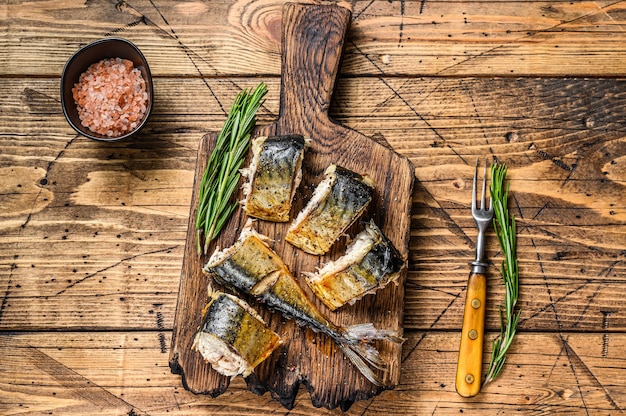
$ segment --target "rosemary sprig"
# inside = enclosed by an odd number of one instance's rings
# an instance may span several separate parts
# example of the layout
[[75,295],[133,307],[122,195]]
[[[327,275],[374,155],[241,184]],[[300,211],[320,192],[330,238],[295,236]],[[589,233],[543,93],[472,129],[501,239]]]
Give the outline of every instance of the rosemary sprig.
[[[200,184],[199,193],[199,200],[196,218],[197,244],[198,255],[207,252],[209,243],[217,236],[237,206],[237,201],[230,201],[241,175],[239,171],[250,145],[250,136],[256,122],[256,112],[263,103],[267,88],[264,83],[260,83],[255,90],[244,90],[239,93],[233,102],[226,120],[216,140],[215,146],[210,156]],[[204,244],[202,249],[202,237],[204,237]]]
[[505,288],[505,300],[504,311],[500,306],[500,334],[492,342],[492,353],[487,373],[483,385],[493,381],[501,371],[506,361],[506,354],[513,341],[516,331],[521,312],[516,310],[518,298],[519,274],[516,250],[516,226],[515,217],[509,215],[508,204],[509,184],[505,184],[507,168],[505,164],[495,163],[491,165],[491,181],[490,190],[495,216],[493,224],[504,258],[501,265],[501,273]]

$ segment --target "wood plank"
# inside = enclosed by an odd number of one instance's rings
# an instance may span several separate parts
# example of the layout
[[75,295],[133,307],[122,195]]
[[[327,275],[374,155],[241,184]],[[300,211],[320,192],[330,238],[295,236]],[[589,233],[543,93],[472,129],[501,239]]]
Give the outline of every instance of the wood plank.
[[[626,45],[622,29],[626,16],[623,3],[611,1],[438,1],[413,1],[362,0],[351,2],[353,10],[352,26],[347,45],[342,73],[354,75],[536,76],[622,76],[626,71]],[[13,75],[58,77],[65,62],[81,45],[106,36],[123,36],[137,44],[146,56],[154,75],[203,77],[237,75],[280,74],[280,19],[283,0],[273,0],[249,2],[213,1],[208,0],[179,3],[138,0],[132,2],[78,3],[66,0],[25,7],[21,1],[11,0],[1,6],[0,25],[6,28],[6,34],[1,40],[0,72]]]
[[[619,414],[626,406],[626,365],[623,354],[626,344],[626,334],[596,334],[522,333],[516,339],[504,370],[499,379],[484,388],[480,395],[470,400],[463,399],[454,392],[454,372],[459,332],[407,332],[403,352],[403,366],[401,384],[394,390],[384,392],[376,398],[356,403],[346,413],[314,408],[305,389],[300,389],[294,409],[289,413],[267,394],[258,396],[248,391],[241,377],[234,381],[226,394],[217,398],[192,394],[181,387],[179,377],[170,373],[167,364],[170,332],[122,332],[4,333],[0,335],[0,352],[5,359],[0,361],[0,370],[3,375],[0,385],[0,412],[7,414],[21,413],[40,414],[51,412],[70,415],[92,413],[96,408],[105,413],[125,414],[176,415],[252,415],[270,412],[279,414],[316,415],[344,414],[349,415],[375,415],[383,413],[391,415],[422,414],[450,415],[459,413],[489,415],[506,413],[539,414]],[[31,387],[36,382],[37,391]]]
[[[556,79],[482,79],[340,78],[330,115],[344,125],[386,141],[416,165],[409,272],[407,280],[405,327],[419,329],[457,329],[460,324],[462,299],[475,230],[468,209],[473,160],[488,153],[508,163],[520,226],[519,251],[522,273],[523,329],[598,330],[608,315],[611,330],[625,330],[626,316],[620,312],[624,289],[625,159],[626,152],[621,113],[614,109],[626,107],[626,82],[619,80]],[[207,99],[208,87],[196,79],[159,79],[156,85],[158,99],[153,118],[137,141],[106,145],[76,137],[60,112],[57,80],[1,78],[0,121],[0,286],[5,300],[0,321],[4,329],[112,328],[137,327],[156,330],[155,304],[160,304],[164,327],[172,326],[198,142],[206,131],[218,129],[225,117],[217,101]],[[488,253],[495,263],[490,267],[488,329],[498,328],[497,307],[503,297],[497,269],[499,252],[492,234],[488,241]],[[224,103],[242,87],[254,86],[259,79],[223,80],[209,80],[208,85]],[[259,124],[274,122],[278,110],[278,79],[267,78],[270,91]]]

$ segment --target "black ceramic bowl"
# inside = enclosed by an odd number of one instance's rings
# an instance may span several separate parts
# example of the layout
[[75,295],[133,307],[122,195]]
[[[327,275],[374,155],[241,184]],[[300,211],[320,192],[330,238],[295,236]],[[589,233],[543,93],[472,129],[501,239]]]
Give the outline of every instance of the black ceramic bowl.
[[[64,114],[70,125],[80,134],[91,139],[105,141],[116,141],[125,139],[135,135],[144,127],[151,113],[153,105],[153,85],[151,75],[147,61],[139,49],[130,41],[120,38],[105,38],[93,42],[80,49],[69,58],[63,70],[60,84],[61,102]],[[143,118],[134,130],[117,137],[111,137],[93,132],[82,125],[72,93],[72,89],[79,80],[80,75],[92,64],[108,58],[120,58],[132,61],[135,68],[139,69],[146,83],[146,91],[148,95],[147,107]]]

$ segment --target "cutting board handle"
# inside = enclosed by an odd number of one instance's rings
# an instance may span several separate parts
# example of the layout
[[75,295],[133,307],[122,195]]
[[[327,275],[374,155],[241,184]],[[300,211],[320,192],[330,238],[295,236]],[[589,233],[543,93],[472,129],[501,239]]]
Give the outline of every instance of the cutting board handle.
[[351,17],[351,11],[345,7],[333,5],[286,3],[283,8],[282,27],[282,70],[279,114],[277,122],[277,134],[301,133],[305,135],[315,130],[315,123],[328,121],[328,114],[337,75],[339,70],[342,52]]

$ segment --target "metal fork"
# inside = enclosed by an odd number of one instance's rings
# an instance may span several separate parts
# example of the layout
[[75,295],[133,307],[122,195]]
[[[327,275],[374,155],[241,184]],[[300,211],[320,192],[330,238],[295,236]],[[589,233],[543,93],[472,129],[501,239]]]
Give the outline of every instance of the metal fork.
[[487,263],[484,263],[485,233],[494,216],[491,198],[489,200],[489,208],[486,208],[487,166],[487,161],[485,160],[481,197],[480,208],[477,207],[478,158],[477,158],[473,181],[471,211],[478,229],[476,245],[476,259],[470,263],[471,267],[468,280],[464,314],[455,385],[457,393],[464,397],[473,397],[480,391],[482,374],[482,358],[484,334],[484,326],[486,291],[486,277]]

